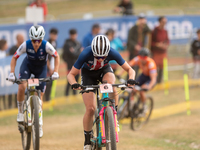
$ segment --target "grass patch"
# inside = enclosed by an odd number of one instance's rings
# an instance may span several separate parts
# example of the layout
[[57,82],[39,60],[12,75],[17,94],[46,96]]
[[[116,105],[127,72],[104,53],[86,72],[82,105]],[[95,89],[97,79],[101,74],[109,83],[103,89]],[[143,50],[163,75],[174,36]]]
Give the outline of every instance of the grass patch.
[[82,103],[80,103],[78,104],[67,105],[59,106],[54,107],[53,111],[45,110],[44,111],[44,117],[59,116],[74,116],[82,114],[84,114],[85,110],[84,104]]
[[[69,1],[61,0],[52,0],[50,1],[45,1],[47,2],[48,10],[48,14],[50,14],[56,17],[62,14],[79,13],[85,13],[95,11],[109,10],[113,10],[115,6],[119,3],[118,1],[110,0],[81,0],[67,0]],[[190,7],[199,7],[200,5],[199,0],[190,0],[190,2],[187,1],[189,0],[166,0],[168,1],[160,0],[131,0],[134,4],[134,9],[136,10],[140,9],[144,10],[163,9],[171,9],[169,8],[176,9],[184,9]],[[16,0],[12,2],[2,2],[0,6],[0,18],[10,17],[25,16],[25,8],[27,5],[27,1],[16,1]]]

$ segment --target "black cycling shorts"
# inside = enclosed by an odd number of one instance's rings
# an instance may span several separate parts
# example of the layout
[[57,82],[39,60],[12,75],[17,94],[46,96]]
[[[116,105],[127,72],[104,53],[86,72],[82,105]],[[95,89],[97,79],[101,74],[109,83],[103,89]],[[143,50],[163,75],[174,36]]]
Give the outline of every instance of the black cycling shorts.
[[102,82],[102,79],[105,74],[109,72],[113,73],[113,69],[111,68],[110,64],[109,64],[105,66],[101,69],[97,70],[89,70],[83,67],[81,70],[81,85],[97,85],[100,83],[98,82]]

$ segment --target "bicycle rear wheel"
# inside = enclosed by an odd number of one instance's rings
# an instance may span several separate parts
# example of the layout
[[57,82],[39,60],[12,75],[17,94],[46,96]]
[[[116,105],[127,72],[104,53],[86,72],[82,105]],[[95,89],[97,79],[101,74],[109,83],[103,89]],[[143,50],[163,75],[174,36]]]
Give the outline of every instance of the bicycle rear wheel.
[[19,124],[19,128],[22,128],[20,129],[19,129],[21,133],[22,144],[23,150],[28,150],[30,149],[31,141],[31,131],[28,131],[28,114],[27,109],[25,103],[24,105],[24,122]]
[[33,148],[35,150],[39,150],[39,141],[40,143],[39,138],[39,112],[38,108],[39,110],[38,97],[34,95],[32,97],[31,110],[32,126],[32,132]]
[[142,126],[143,125],[147,123],[151,115],[153,108],[153,101],[152,97],[147,96],[146,101],[147,110],[144,114],[143,111],[143,105],[140,99],[138,99],[137,103],[135,103],[132,109],[131,114],[131,129],[135,130],[139,130]]
[[129,97],[122,95],[120,95],[119,98],[119,102],[118,106],[117,117],[118,121],[126,117],[128,113],[128,107],[127,109],[128,105],[128,99]]
[[111,107],[107,107],[105,111],[105,126],[106,142],[106,150],[114,150],[118,149],[116,147],[116,140],[115,127],[113,113],[113,111]]

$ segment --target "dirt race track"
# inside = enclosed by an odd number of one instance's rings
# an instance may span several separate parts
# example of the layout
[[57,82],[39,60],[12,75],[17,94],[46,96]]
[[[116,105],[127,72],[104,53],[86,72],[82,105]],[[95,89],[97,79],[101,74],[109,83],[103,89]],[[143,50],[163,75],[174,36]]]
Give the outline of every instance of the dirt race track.
[[[199,129],[200,119],[197,119],[200,112],[199,110],[195,110],[190,117],[184,113],[167,117],[152,120],[145,126],[139,131],[133,131],[130,129],[128,124],[123,125],[119,135],[120,141],[118,144],[118,150],[185,150],[200,149],[200,135]],[[41,150],[83,150],[83,139],[82,118],[83,116],[79,114],[76,115],[66,116],[61,115],[47,116],[44,117],[44,135],[41,140],[40,147]],[[13,116],[6,120],[2,119],[0,121],[0,150],[22,150],[20,135],[17,129],[17,123],[15,122],[16,116]]]

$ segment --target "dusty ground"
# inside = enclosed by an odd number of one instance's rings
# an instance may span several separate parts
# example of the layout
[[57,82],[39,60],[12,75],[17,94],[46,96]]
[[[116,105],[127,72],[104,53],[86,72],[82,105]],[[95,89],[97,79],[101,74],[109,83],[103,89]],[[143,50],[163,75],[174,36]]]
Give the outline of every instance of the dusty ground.
[[[171,150],[185,150],[200,149],[200,140],[199,123],[200,125],[199,115],[200,111],[195,110],[197,111],[193,111],[191,116],[186,116],[185,113],[163,118],[151,121],[139,131],[135,132],[130,129],[128,124],[123,125],[119,135],[120,141],[118,144],[118,150]],[[77,104],[73,106],[64,106],[54,109],[54,112],[44,111],[44,135],[41,140],[40,149],[43,150],[81,150],[83,147],[83,142],[82,119],[82,115],[84,111],[83,104]],[[12,117],[0,119],[0,150],[22,150],[20,135],[17,129],[17,123],[15,122],[16,116],[12,116]]]

